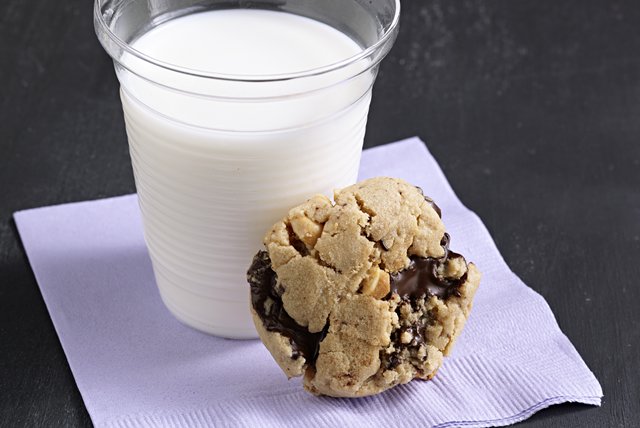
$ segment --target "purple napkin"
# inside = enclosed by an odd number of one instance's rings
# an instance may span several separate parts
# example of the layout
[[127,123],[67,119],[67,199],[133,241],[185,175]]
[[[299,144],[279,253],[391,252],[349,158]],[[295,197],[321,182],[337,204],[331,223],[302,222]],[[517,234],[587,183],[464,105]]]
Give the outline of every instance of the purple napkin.
[[419,139],[415,138],[365,151],[362,160],[360,178],[384,175],[400,177],[422,187],[442,208],[444,222],[452,238],[452,248],[477,264],[483,275],[472,313],[455,349],[432,381],[414,381],[374,397],[355,399],[318,398],[303,391],[299,379],[288,381],[259,341],[231,341],[206,335],[179,324],[164,307],[154,283],[151,266],[144,244],[136,195],[16,212],[15,219],[36,278],[92,421],[97,427],[286,426],[493,426],[513,424],[550,405],[569,401],[600,405],[602,393],[599,383],[558,326],[547,303],[509,270],[482,221],[458,200],[434,158]]

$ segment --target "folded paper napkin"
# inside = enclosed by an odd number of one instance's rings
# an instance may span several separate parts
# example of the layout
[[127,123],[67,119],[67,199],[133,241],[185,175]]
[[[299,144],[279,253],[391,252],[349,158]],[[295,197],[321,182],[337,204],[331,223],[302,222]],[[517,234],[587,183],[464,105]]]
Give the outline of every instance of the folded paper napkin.
[[399,177],[422,187],[442,208],[444,222],[452,237],[452,249],[473,260],[484,274],[470,318],[454,350],[432,381],[415,381],[373,397],[353,399],[318,398],[302,390],[299,379],[288,381],[259,340],[226,340],[202,334],[179,323],[164,307],[155,285],[150,261],[144,244],[136,195],[36,209],[15,213],[15,219],[36,278],[92,421],[97,427],[286,426],[493,426],[513,424],[552,404],[570,401],[600,406],[602,391],[598,382],[559,327],[547,303],[509,270],[482,221],[457,199],[440,168],[421,141],[416,138],[364,151],[360,179],[382,175]]

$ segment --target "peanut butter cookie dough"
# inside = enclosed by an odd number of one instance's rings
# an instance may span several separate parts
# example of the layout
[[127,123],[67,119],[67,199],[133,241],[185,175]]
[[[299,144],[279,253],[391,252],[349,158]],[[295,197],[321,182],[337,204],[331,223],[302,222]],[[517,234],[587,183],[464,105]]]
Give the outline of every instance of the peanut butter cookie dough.
[[416,378],[429,379],[433,377],[461,331],[470,311],[473,297],[480,281],[480,274],[474,265],[449,249],[450,237],[445,232],[439,208],[417,188],[402,180],[382,177],[364,181],[334,193],[335,205],[325,196],[316,196],[292,210],[265,235],[264,242],[266,250],[257,253],[248,272],[253,317],[259,336],[288,377],[304,376],[304,387],[312,393],[340,397],[354,397],[372,395]]

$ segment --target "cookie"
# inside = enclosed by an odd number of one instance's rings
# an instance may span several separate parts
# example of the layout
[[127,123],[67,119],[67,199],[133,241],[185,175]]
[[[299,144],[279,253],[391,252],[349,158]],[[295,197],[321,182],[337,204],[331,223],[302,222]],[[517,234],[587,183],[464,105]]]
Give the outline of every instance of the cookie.
[[471,309],[473,296],[480,282],[480,275],[476,267],[462,256],[449,250],[450,239],[441,220],[441,213],[436,204],[419,189],[402,180],[382,177],[367,180],[335,192],[333,204],[328,197],[319,195],[294,208],[265,235],[265,250],[256,253],[247,275],[251,290],[251,311],[260,338],[288,377],[304,376],[304,387],[313,394],[341,397],[356,397],[376,394],[415,378],[428,379],[433,377],[460,334]]

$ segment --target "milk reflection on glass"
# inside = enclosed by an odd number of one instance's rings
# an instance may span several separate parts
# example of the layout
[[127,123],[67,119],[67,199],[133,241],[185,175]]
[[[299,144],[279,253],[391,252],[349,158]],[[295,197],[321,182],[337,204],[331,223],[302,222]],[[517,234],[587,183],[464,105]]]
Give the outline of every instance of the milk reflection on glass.
[[[333,189],[353,183],[356,179],[375,71],[369,58],[350,63],[346,61],[364,49],[348,36],[326,24],[289,13],[262,10],[234,9],[194,13],[167,20],[129,42],[134,51],[124,52],[116,62],[131,156],[143,220],[145,236],[161,297],[168,308],[181,321],[200,330],[225,337],[246,338],[257,336],[250,318],[246,271],[268,228],[290,208],[316,193],[331,194]],[[269,78],[276,75],[301,73],[343,62],[347,65],[301,78]],[[198,74],[215,71],[220,78],[204,79]],[[241,76],[245,79],[228,78],[224,76]]]

